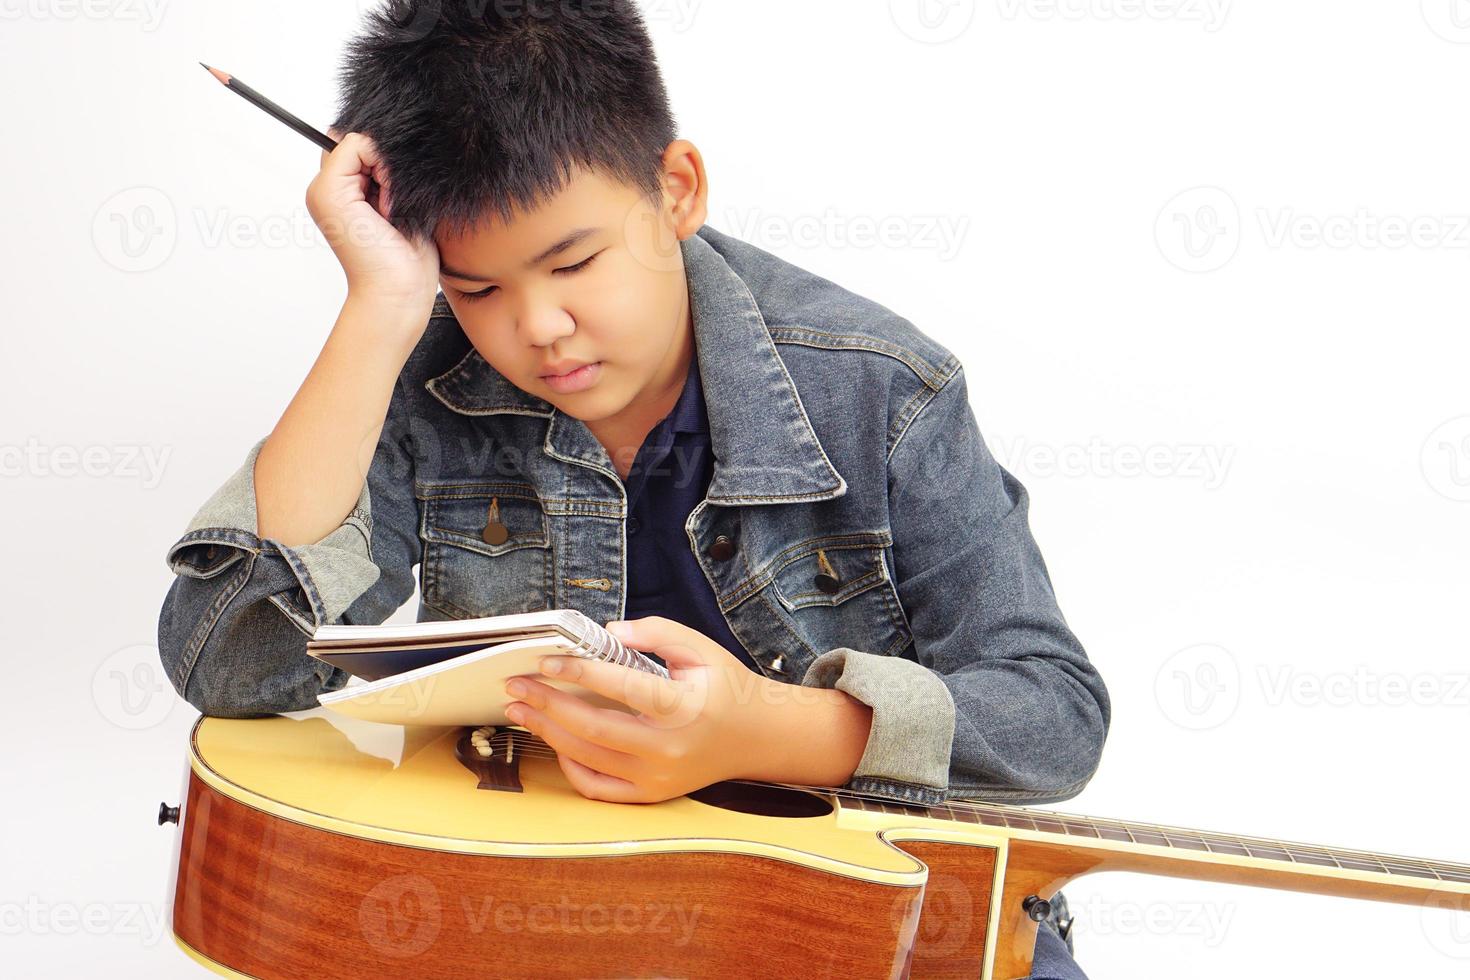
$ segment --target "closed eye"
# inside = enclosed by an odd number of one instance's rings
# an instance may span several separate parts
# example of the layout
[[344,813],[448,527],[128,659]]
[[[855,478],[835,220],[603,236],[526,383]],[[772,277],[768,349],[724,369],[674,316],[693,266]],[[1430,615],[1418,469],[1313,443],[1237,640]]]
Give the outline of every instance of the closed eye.
[[[569,267],[565,267],[553,270],[555,274],[574,274],[587,268],[603,252],[599,251],[581,262]],[[492,295],[498,287],[491,286],[480,291],[472,293],[460,292],[462,298],[472,301]]]
[[595,253],[576,265],[555,270],[556,273],[572,274],[584,269],[592,263],[602,252],[600,251]]

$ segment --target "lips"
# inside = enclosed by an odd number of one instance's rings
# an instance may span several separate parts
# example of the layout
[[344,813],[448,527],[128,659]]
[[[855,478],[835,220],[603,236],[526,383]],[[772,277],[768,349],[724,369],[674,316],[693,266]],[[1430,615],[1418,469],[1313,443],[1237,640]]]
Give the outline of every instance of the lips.
[[543,375],[541,381],[548,387],[560,394],[570,394],[583,391],[595,385],[600,377],[602,362],[592,362],[557,375]]
[[539,376],[543,378],[549,378],[567,375],[580,368],[594,362],[587,362],[565,361],[558,364],[549,366],[541,372]]

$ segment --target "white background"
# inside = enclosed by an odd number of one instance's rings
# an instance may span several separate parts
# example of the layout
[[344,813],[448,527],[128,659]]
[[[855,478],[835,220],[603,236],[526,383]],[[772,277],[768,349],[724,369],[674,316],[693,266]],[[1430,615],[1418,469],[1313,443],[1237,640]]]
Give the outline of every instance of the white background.
[[[1115,716],[1100,773],[1067,810],[1467,861],[1463,745],[1470,712],[1465,611],[1470,531],[1470,400],[1464,284],[1470,260],[1465,93],[1470,87],[1470,5],[1460,0],[1233,2],[1222,0],[742,0],[648,0],[646,6],[683,133],[703,150],[712,186],[710,222],[896,309],[962,357],[981,431],[1032,494],[1032,520],[1064,611],[1111,688]],[[156,668],[156,615],[171,578],[162,556],[198,506],[271,428],[308,369],[345,295],[342,274],[302,205],[320,151],[220,87],[195,62],[222,66],[323,129],[332,114],[336,58],[358,15],[355,3],[0,0],[3,97],[3,416],[7,789],[0,848],[0,972],[31,976],[197,976],[161,923],[175,831],[152,823],[159,800],[177,801],[191,711]],[[1463,977],[1470,968],[1470,921],[1400,906],[1111,874],[1069,886],[1080,961],[1094,978],[1293,976]]]

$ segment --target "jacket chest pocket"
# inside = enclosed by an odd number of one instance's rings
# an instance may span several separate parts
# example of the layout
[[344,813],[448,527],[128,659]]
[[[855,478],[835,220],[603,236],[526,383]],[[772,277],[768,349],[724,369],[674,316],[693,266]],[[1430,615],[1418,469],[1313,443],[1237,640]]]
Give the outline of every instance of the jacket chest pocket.
[[497,482],[432,485],[416,484],[416,493],[421,502],[420,536],[423,549],[421,568],[421,595],[425,604],[452,618],[474,618],[546,609],[550,600],[552,551],[544,509],[533,487],[522,483]]
[[885,562],[885,550],[892,538],[887,532],[862,532],[813,538],[787,549],[773,572],[768,592],[797,628],[802,638],[815,654],[842,646],[882,655],[895,653],[910,640],[907,624]]

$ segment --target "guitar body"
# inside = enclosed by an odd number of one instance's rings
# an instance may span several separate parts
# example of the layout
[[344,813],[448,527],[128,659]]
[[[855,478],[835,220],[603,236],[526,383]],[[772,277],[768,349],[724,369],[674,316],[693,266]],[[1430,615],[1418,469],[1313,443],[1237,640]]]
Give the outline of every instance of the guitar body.
[[527,749],[516,763],[521,791],[484,789],[454,750],[462,730],[380,726],[337,719],[276,717],[246,720],[202,718],[193,732],[170,918],[176,939],[191,956],[220,973],[260,977],[689,976],[770,975],[896,977],[911,970],[925,890],[936,865],[944,867],[939,903],[956,913],[957,925],[946,928],[931,908],[923,930],[957,975],[979,976],[997,855],[996,847],[946,840],[946,826],[900,840],[887,840],[871,814],[845,811],[819,795],[747,785],[749,796],[710,803],[686,797],[646,806],[588,801],[570,788],[553,757]]
[[642,976],[961,977],[1006,980],[1027,977],[1044,901],[1078,875],[1105,870],[1133,871],[1459,909],[1470,907],[1470,867],[964,801],[933,808],[902,806],[828,790],[733,781],[653,805],[589,801],[570,788],[549,748],[523,730],[498,729],[485,754],[472,746],[469,730],[378,725],[320,713],[245,720],[201,718],[192,731],[169,914],[175,939],[190,957],[221,975],[257,977],[535,977]]

